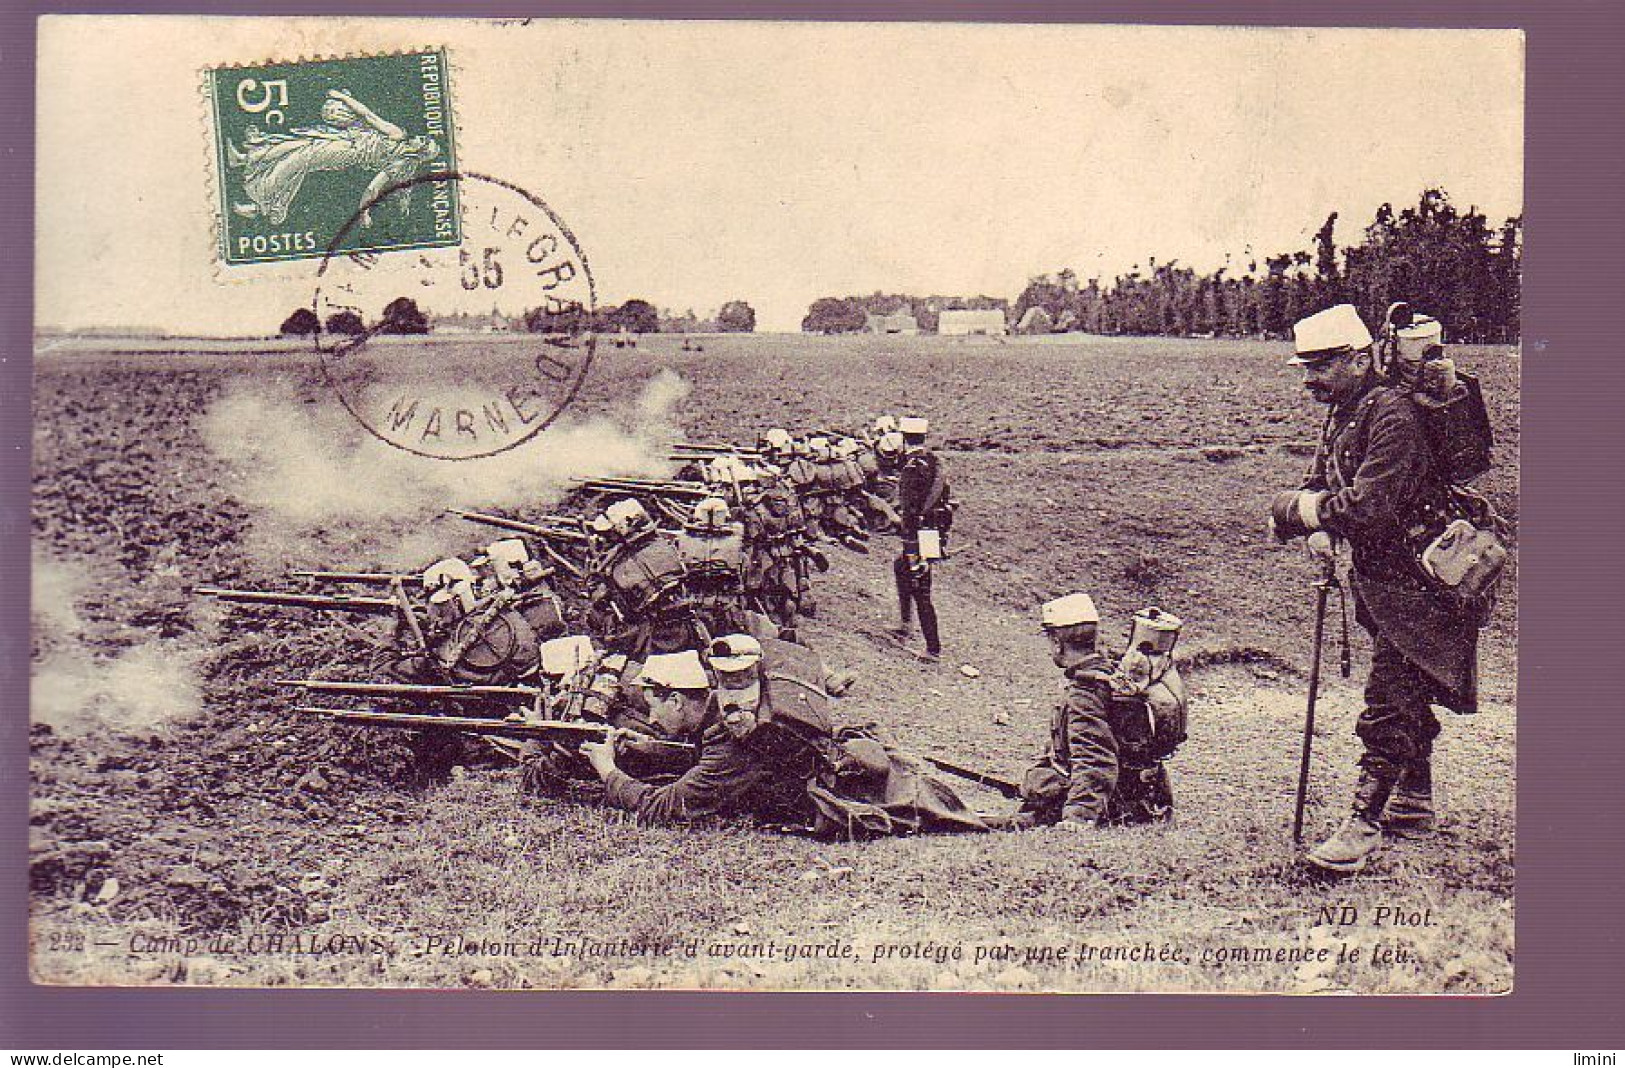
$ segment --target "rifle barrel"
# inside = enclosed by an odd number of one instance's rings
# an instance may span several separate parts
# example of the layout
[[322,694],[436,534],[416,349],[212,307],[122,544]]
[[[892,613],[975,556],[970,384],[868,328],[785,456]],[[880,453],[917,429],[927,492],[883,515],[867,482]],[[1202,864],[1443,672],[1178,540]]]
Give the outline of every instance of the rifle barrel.
[[1021,789],[1019,785],[991,774],[970,769],[939,758],[927,756],[925,760],[942,771],[959,778],[993,789],[1007,798],[1021,799]]
[[282,679],[276,681],[276,685],[295,686],[314,692],[378,696],[426,697],[481,699],[494,697],[532,699],[541,691],[535,687],[516,685],[451,685],[363,682],[339,680]]
[[602,493],[647,494],[659,496],[692,497],[703,498],[711,495],[711,491],[699,483],[671,481],[605,479],[587,479],[580,482],[586,489]]
[[[364,726],[425,731],[450,730],[478,735],[524,739],[544,739],[549,737],[602,738],[612,729],[608,725],[562,720],[530,721],[345,710],[297,705],[295,711],[302,714],[317,715],[336,721]],[[635,740],[641,746],[693,753],[696,747],[692,744],[640,737]]]
[[401,575],[388,573],[306,570],[291,570],[289,576],[323,582],[387,585],[396,581],[413,582],[417,579],[416,575]]
[[706,443],[674,441],[665,443],[666,448],[715,455],[735,455],[743,457],[760,456],[760,449],[720,443]]
[[294,593],[290,592],[228,589],[213,587],[195,587],[196,593],[232,603],[269,605],[358,612],[372,614],[394,614],[400,606],[393,599],[350,596]]
[[576,531],[555,528],[490,514],[453,508],[448,508],[447,512],[473,522],[534,536],[546,540],[586,541],[584,535]]

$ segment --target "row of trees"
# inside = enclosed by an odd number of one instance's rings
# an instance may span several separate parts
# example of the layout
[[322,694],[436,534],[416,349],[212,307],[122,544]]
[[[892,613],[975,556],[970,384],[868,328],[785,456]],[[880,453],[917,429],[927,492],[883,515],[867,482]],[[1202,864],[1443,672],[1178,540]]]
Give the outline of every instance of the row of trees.
[[[324,324],[312,309],[302,307],[291,313],[280,326],[280,333],[285,336],[312,336],[324,331],[330,334],[356,336],[366,332],[366,326],[358,313],[351,310],[342,310],[331,313]],[[376,333],[395,334],[426,334],[429,329],[428,319],[412,299],[401,297],[390,302],[384,309]]]
[[591,317],[581,307],[558,312],[540,308],[527,311],[524,316],[525,328],[532,332],[577,334],[591,330],[602,333],[626,332],[638,334],[717,332],[754,332],[757,312],[746,301],[734,300],[726,303],[711,317],[701,318],[691,309],[682,315],[659,309],[644,299],[632,299],[620,305],[600,308]]
[[[600,308],[591,316],[579,308],[556,312],[533,308],[518,319],[529,332],[580,333],[589,329],[611,333],[624,331],[641,334],[663,332],[753,332],[757,314],[747,302],[737,300],[725,303],[713,318],[699,319],[691,309],[683,316],[658,310],[646,300],[632,299],[620,305]],[[368,329],[358,313],[347,309],[335,312],[323,322],[311,308],[300,308],[288,315],[279,331],[285,336],[309,336],[323,332],[340,335],[360,335]],[[400,297],[384,307],[377,333],[422,334],[430,331],[432,322],[410,298]],[[457,316],[451,320],[456,325],[489,319],[498,328],[508,328],[509,321],[495,317]]]
[[1510,218],[1494,229],[1476,208],[1458,212],[1442,189],[1424,191],[1416,206],[1397,211],[1384,203],[1355,245],[1339,247],[1334,236],[1339,215],[1331,214],[1316,234],[1313,249],[1285,252],[1247,263],[1243,273],[1228,265],[1209,274],[1153,259],[1105,284],[1094,278],[1081,285],[1072,270],[1032,278],[1014,306],[1016,320],[1032,306],[1043,307],[1057,323],[1070,316],[1079,330],[1105,334],[1158,334],[1286,337],[1296,319],[1336,303],[1355,303],[1368,323],[1377,324],[1391,301],[1406,300],[1444,321],[1449,339],[1482,342],[1514,342],[1520,334],[1521,217]]
[[[1265,256],[1261,263],[1248,252],[1244,267],[1232,262],[1210,273],[1153,258],[1107,282],[1095,277],[1082,282],[1071,269],[1032,278],[1015,302],[987,295],[968,298],[877,293],[866,296],[820,297],[811,304],[800,328],[805,332],[835,334],[864,331],[871,315],[912,314],[921,332],[936,332],[941,311],[952,309],[998,309],[1015,325],[1033,307],[1042,307],[1057,328],[1104,334],[1286,337],[1296,319],[1336,303],[1352,302],[1373,325],[1392,301],[1403,300],[1443,320],[1450,340],[1511,342],[1520,337],[1522,218],[1513,216],[1494,228],[1476,207],[1459,212],[1442,189],[1428,189],[1413,208],[1382,205],[1355,243],[1340,247],[1335,239],[1339,215],[1332,213],[1313,237],[1313,247]],[[712,318],[662,311],[646,300],[634,299],[595,311],[531,309],[522,315],[523,328],[533,332],[752,332],[756,327],[756,311],[744,300],[727,301]],[[282,324],[284,334],[360,334],[366,328],[355,312],[339,311],[322,324],[310,309],[298,309]],[[413,301],[402,296],[384,308],[381,333],[426,333],[432,324]]]
[[940,313],[945,310],[971,309],[980,310],[994,309],[1009,313],[1009,299],[982,295],[968,298],[939,296],[918,297],[901,294],[885,294],[878,291],[867,296],[821,297],[813,302],[801,324],[802,332],[833,334],[863,331],[870,315],[890,315],[905,313],[912,315],[921,331],[931,333],[937,330]]

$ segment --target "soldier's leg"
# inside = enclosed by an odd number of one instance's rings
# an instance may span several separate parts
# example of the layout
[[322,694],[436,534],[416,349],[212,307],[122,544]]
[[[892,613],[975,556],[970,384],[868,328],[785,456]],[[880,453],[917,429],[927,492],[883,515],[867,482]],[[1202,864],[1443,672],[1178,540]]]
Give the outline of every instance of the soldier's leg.
[[928,656],[940,656],[941,648],[938,627],[938,618],[931,598],[932,574],[929,564],[922,563],[912,577],[912,586],[914,601]]
[[1365,692],[1366,705],[1357,722],[1356,731],[1364,746],[1353,802],[1353,810],[1335,834],[1306,855],[1308,862],[1332,872],[1358,872],[1381,844],[1383,812],[1404,769],[1416,766],[1418,758],[1424,756],[1438,725],[1428,705],[1429,689],[1423,674],[1379,634],[1375,634],[1372,667]]
[[[1393,644],[1377,635],[1374,644],[1372,672],[1365,693],[1366,707],[1357,721],[1356,730],[1365,750],[1360,762],[1362,769],[1392,787],[1407,770],[1417,769],[1430,761],[1433,741],[1441,728],[1430,706],[1432,686],[1424,672],[1408,661]],[[1376,818],[1388,796],[1384,792],[1372,816]]]
[[912,588],[912,579],[906,554],[900,554],[895,558],[893,568],[895,585],[899,607],[899,625],[895,630],[901,637],[906,638],[912,633],[914,602]]
[[1391,674],[1391,685],[1399,697],[1391,702],[1403,712],[1386,726],[1382,743],[1392,759],[1400,761],[1400,770],[1383,815],[1385,827],[1397,834],[1407,837],[1425,835],[1433,829],[1435,818],[1433,799],[1432,756],[1433,744],[1441,729],[1437,716],[1432,709],[1433,683],[1420,669],[1401,658]]

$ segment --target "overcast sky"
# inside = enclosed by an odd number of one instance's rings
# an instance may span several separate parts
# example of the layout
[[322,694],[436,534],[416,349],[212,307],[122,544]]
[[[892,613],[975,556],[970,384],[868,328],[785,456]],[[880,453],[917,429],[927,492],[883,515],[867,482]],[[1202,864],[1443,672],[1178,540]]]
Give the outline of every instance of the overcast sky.
[[243,19],[60,17],[42,21],[39,73],[37,320],[44,327],[115,325],[210,333],[272,333],[288,309],[309,302],[315,263],[230,269],[215,265],[211,151],[201,72],[210,66],[444,45],[452,57],[461,166],[531,188],[571,226],[590,257],[603,303],[642,297],[660,306],[707,312],[733,297],[751,302],[764,329],[793,329],[816,296],[873,292],[1016,295],[1031,275],[1068,267],[1108,277],[1152,255],[1211,269],[1227,254],[1305,248],[1328,212],[1340,211],[1339,243],[1349,243],[1381,202],[1413,203],[1424,186],[1443,186],[1460,206],[1477,205],[1496,222],[1523,209],[1522,37],[1517,32],[723,23],[537,22],[526,25],[437,20]]

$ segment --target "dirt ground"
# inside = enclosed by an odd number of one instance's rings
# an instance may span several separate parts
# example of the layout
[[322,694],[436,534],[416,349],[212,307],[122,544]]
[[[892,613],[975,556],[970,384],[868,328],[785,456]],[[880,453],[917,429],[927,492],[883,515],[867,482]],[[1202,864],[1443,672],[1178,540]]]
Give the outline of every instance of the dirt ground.
[[[1069,990],[1504,991],[1512,987],[1516,573],[1482,641],[1485,711],[1447,720],[1438,755],[1445,824],[1432,840],[1393,842],[1363,875],[1336,883],[1310,878],[1295,861],[1289,831],[1310,632],[1310,569],[1298,550],[1266,544],[1262,519],[1271,492],[1296,485],[1320,423],[1275,344],[1154,339],[822,339],[733,336],[686,354],[669,338],[602,354],[572,413],[531,446],[473,467],[413,459],[370,440],[326,391],[303,352],[193,351],[115,355],[94,343],[42,346],[36,362],[31,876],[35,978],[48,983],[559,987],[604,986]],[[293,721],[279,676],[358,673],[379,634],[362,623],[200,604],[194,584],[285,586],[287,567],[408,568],[482,544],[482,531],[442,514],[452,504],[526,516],[560,508],[573,475],[658,471],[662,440],[751,440],[765,427],[853,426],[900,410],[928,414],[961,502],[954,557],[937,572],[945,663],[920,664],[881,637],[894,612],[886,550],[864,557],[838,549],[809,636],[826,658],[861,673],[842,716],[889,726],[913,749],[1016,776],[1040,751],[1057,682],[1033,620],[1039,601],[1080,587],[1094,594],[1117,641],[1134,610],[1155,603],[1184,617],[1193,736],[1171,764],[1180,812],[1175,826],[1070,836],[1063,831],[828,845],[731,824],[688,830],[643,828],[592,803],[521,801],[510,768],[477,744],[420,741]],[[1337,678],[1334,615],[1307,833],[1319,837],[1338,821],[1355,772],[1352,730],[1368,643],[1356,627],[1353,679]],[[1519,358],[1502,348],[1455,353],[1482,381],[1496,421],[1499,465],[1482,487],[1516,524]]]

